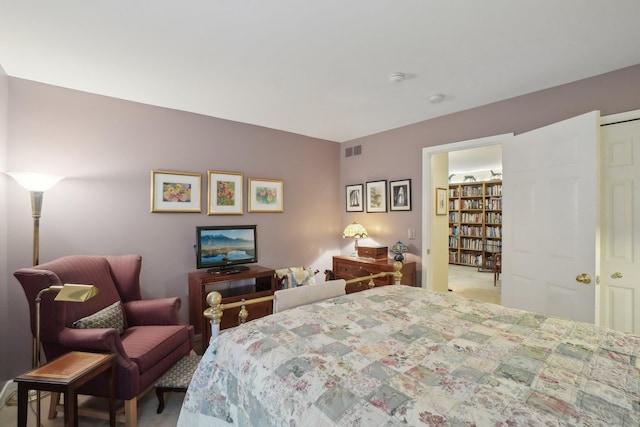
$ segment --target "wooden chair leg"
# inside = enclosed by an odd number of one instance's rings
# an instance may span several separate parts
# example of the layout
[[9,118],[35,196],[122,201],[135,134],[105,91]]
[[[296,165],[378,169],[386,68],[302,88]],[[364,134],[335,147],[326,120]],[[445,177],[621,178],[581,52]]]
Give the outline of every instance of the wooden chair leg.
[[57,406],[60,402],[60,393],[58,392],[50,392],[50,403],[48,417],[49,419],[53,419],[56,418],[57,414]]
[[125,427],[137,427],[137,397],[133,397],[132,399],[124,401],[125,421]]

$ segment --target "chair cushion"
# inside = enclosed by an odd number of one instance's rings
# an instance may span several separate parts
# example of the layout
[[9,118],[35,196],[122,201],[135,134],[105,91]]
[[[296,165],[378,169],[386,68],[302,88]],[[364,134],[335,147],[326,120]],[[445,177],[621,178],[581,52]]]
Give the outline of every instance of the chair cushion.
[[134,326],[127,328],[121,338],[123,347],[128,357],[138,365],[141,374],[145,372],[158,363],[165,357],[185,342],[189,340],[189,330],[187,325],[164,325],[162,326]]
[[73,323],[73,328],[80,329],[107,328],[112,328],[117,330],[119,334],[122,334],[124,330],[124,317],[121,302],[117,300],[115,303],[89,316],[81,318]]

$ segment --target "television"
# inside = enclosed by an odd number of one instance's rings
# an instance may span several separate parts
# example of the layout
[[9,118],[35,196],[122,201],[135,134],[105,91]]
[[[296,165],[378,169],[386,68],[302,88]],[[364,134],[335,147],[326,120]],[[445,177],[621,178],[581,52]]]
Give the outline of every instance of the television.
[[248,270],[248,267],[242,264],[257,263],[257,225],[238,225],[236,226],[196,226],[196,246],[197,268],[202,269],[206,268],[211,273],[235,273]]

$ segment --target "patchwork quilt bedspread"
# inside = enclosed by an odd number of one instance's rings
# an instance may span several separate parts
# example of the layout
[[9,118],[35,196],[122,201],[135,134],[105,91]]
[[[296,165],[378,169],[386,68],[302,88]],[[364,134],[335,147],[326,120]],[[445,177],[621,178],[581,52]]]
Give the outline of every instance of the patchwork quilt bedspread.
[[292,309],[256,320],[222,333],[208,348],[189,386],[177,425],[184,427],[227,425],[250,426],[522,426],[640,426],[640,336],[558,318],[463,299],[453,295],[405,286],[385,286]]

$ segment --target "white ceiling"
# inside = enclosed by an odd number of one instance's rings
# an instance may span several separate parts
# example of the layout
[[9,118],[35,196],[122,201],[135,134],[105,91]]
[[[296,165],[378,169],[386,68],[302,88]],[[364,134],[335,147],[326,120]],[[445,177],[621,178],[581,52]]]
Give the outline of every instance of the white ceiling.
[[[288,0],[138,0],[134,1],[114,0],[0,0],[0,64],[8,75],[98,94],[217,117],[342,142],[640,63],[640,0],[330,0],[314,1]],[[396,84],[388,80],[391,72],[405,72],[409,78]],[[427,101],[434,94],[446,94],[444,102],[432,104]]]

